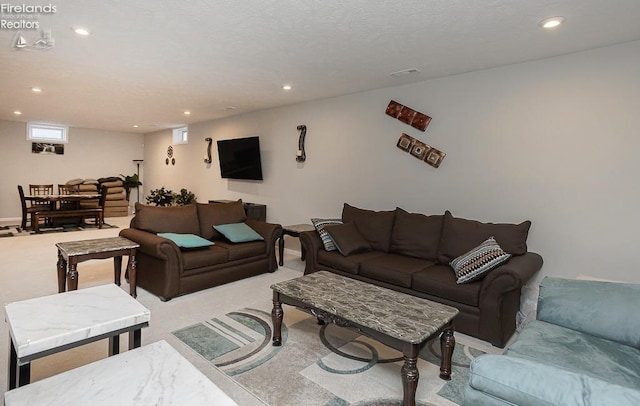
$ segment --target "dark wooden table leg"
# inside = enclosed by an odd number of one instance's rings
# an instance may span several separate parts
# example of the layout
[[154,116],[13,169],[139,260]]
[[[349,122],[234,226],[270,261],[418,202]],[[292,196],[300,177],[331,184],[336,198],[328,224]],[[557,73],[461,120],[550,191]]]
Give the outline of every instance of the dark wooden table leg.
[[122,256],[119,255],[114,257],[114,283],[119,286],[121,286],[121,278],[122,260]]
[[446,380],[451,380],[452,364],[452,357],[455,346],[454,328],[450,323],[449,326],[445,328],[441,335],[440,339],[441,349],[441,355],[440,378]]
[[402,381],[403,385],[403,406],[415,406],[415,398],[419,377],[419,372],[417,366],[417,360],[420,348],[421,347],[417,344],[406,343],[403,348],[404,360],[404,364],[401,370]]
[[8,391],[17,387],[17,353],[12,339],[10,337],[9,361],[9,366],[8,385],[7,384]]
[[127,272],[129,276],[130,291],[130,295],[135,298],[137,297],[137,287],[136,276],[137,272],[136,267],[136,257],[135,250],[132,250],[129,257],[127,268]]
[[274,291],[273,294],[273,308],[271,313],[273,326],[273,346],[281,346],[282,342],[281,331],[283,316],[283,311],[281,303],[279,299],[279,293]]
[[109,356],[111,356],[119,354],[120,342],[119,338],[121,337],[119,335],[115,335],[110,337],[109,338]]
[[65,292],[66,288],[66,279],[67,263],[59,249],[58,251],[57,271],[58,285],[58,292],[61,293]]
[[137,330],[130,331],[129,334],[129,350],[136,348],[139,348],[141,345],[141,329],[135,329]]
[[77,258],[73,257],[68,258],[67,287],[69,291],[77,290],[78,286]]
[[19,366],[18,369],[18,378],[17,387],[20,387],[26,385],[30,383],[30,369],[31,365],[29,361],[27,363]]
[[284,231],[282,231],[280,236],[278,244],[279,244],[279,265],[282,266],[283,266],[284,245],[284,238],[285,236]]

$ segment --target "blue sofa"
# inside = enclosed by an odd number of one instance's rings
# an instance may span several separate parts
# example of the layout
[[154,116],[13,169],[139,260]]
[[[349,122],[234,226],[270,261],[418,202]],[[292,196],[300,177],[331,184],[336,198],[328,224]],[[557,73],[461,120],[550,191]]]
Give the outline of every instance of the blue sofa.
[[535,405],[592,406],[613,405],[617,406],[640,405],[640,285],[574,280],[547,277],[541,282],[538,302],[537,319],[527,324],[503,355],[486,354],[478,357],[471,363],[469,383],[465,390],[465,405],[474,406],[497,405]]

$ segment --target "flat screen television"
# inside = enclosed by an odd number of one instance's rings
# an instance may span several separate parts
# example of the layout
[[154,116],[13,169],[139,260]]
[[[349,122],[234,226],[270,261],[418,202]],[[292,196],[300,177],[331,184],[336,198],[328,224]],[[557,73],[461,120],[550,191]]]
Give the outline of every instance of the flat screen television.
[[222,178],[252,180],[263,180],[259,140],[258,136],[243,138],[217,141],[218,154]]

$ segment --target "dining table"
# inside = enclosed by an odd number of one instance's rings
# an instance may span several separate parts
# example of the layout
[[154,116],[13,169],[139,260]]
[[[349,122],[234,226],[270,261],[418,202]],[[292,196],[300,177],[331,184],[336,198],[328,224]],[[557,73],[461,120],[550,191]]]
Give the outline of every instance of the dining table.
[[[94,215],[99,216],[101,220],[103,214],[94,213],[98,208],[94,209],[82,208],[79,202],[95,200],[99,201],[101,197],[100,193],[82,194],[76,193],[74,194],[60,194],[38,195],[25,195],[24,199],[35,204],[39,204],[43,206],[48,206],[46,210],[36,212],[32,213],[32,226],[36,234],[40,232],[38,221],[41,216],[47,219],[51,219],[55,217],[72,217],[76,214],[80,217],[84,217],[84,215]],[[64,205],[69,202],[71,205]]]

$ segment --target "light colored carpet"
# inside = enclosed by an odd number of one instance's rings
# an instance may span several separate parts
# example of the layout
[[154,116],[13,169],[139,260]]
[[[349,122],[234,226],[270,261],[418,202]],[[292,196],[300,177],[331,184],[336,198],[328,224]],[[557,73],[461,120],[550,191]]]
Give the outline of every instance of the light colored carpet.
[[[174,335],[202,356],[270,405],[295,406],[303,404],[333,406],[351,405],[366,406],[401,405],[403,396],[400,370],[404,362],[402,353],[367,337],[333,324],[319,326],[313,316],[288,306],[284,306],[283,346],[277,348],[271,345],[272,334],[270,309],[258,309],[246,308],[225,314],[216,315],[197,324],[175,331]],[[440,350],[439,339],[431,340],[420,353],[418,364],[420,379],[416,396],[418,406],[446,406],[462,404],[463,389],[467,382],[470,362],[484,352],[473,347],[464,336],[459,336],[453,356],[453,372],[451,381],[439,380]],[[286,385],[274,385],[275,382],[286,382]]]
[[[272,304],[271,284],[301,276],[304,265],[297,256],[286,254],[285,265],[272,274],[265,274],[162,302],[155,296],[138,287],[138,300],[152,312],[150,326],[142,331],[142,345],[165,339],[241,406],[265,405],[262,401],[243,388],[241,384],[225,374],[174,336],[172,332],[197,324],[215,315],[223,315],[242,308],[269,309]],[[69,241],[117,236],[120,230],[128,227],[131,217],[109,218],[109,223],[120,228],[34,235],[21,238],[0,238],[0,252],[2,256],[2,266],[0,270],[0,300],[3,304],[57,293],[57,280],[56,271],[57,251],[54,243]],[[98,342],[43,358],[32,362],[32,381],[37,380],[107,357],[107,340]],[[78,264],[79,289],[113,282],[113,260],[93,260]],[[0,388],[6,392],[9,343],[7,321],[1,320],[0,325]],[[466,337],[475,348],[490,352],[496,352],[495,348],[481,341]],[[287,381],[275,378],[267,384],[286,387]],[[121,351],[126,351],[128,343],[125,337],[121,342]],[[122,289],[128,292],[129,287],[123,277]]]

